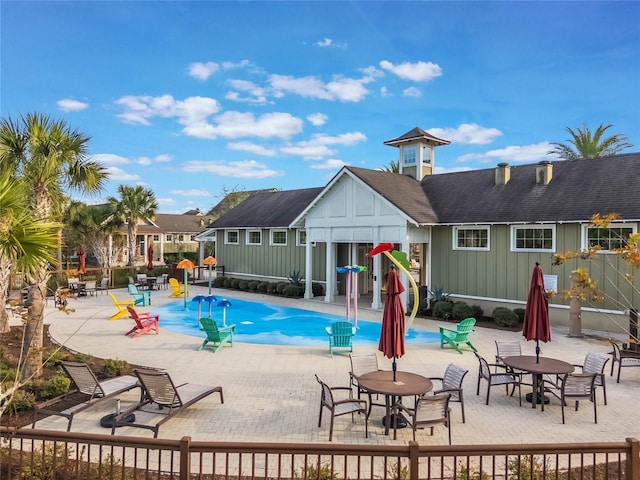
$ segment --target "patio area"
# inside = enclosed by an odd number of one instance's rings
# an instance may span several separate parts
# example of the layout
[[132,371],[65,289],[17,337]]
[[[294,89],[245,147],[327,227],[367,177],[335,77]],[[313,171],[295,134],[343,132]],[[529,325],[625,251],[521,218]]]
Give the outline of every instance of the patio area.
[[[159,438],[177,439],[189,434],[195,441],[325,443],[329,436],[328,415],[323,415],[323,427],[317,428],[320,388],[315,378],[316,373],[332,386],[349,386],[349,354],[330,353],[327,347],[299,347],[245,344],[238,342],[215,353],[197,350],[203,338],[181,335],[162,328],[160,317],[160,335],[144,335],[134,339],[123,336],[133,323],[131,319],[109,320],[115,309],[109,295],[100,295],[73,300],[69,306],[77,310],[69,315],[55,310],[51,301],[44,316],[53,338],[72,350],[100,357],[124,359],[132,364],[166,369],[177,384],[185,382],[223,386],[225,402],[222,406],[216,398],[205,398],[167,422],[160,430]],[[479,363],[471,351],[461,354],[434,344],[407,344],[405,355],[398,360],[398,369],[427,376],[441,376],[450,362],[470,370],[464,380],[466,423],[461,423],[460,404],[452,403],[452,444],[588,442],[593,441],[623,441],[628,437],[637,436],[640,423],[640,369],[625,369],[619,384],[609,374],[610,363],[606,365],[608,406],[603,405],[601,388],[597,392],[598,424],[594,424],[592,405],[581,401],[580,410],[566,409],[566,424],[562,425],[559,400],[553,398],[543,412],[525,403],[519,408],[517,397],[508,397],[502,388],[492,388],[490,406],[485,406],[486,382],[482,382],[480,396],[475,395]],[[369,425],[369,438],[364,438],[364,422],[359,418],[352,424],[349,415],[336,419],[333,442],[369,445],[388,445],[405,444],[413,437],[409,429],[398,430],[398,440],[385,435],[381,420],[385,410],[374,406]],[[543,355],[581,365],[587,352],[606,354],[611,350],[606,332],[586,332],[585,338],[568,338],[566,330],[553,328],[551,343],[541,345]],[[520,340],[524,354],[534,354],[534,343],[525,341],[520,332],[477,328],[470,338],[480,354],[490,362],[494,361],[496,340]],[[225,290],[225,295],[273,304],[284,304],[344,316],[344,307],[306,300],[295,300]],[[115,401],[107,400],[80,413],[75,417],[72,430],[87,433],[110,433],[99,425],[100,418],[115,411]],[[420,444],[448,445],[446,428],[436,428],[432,438],[427,430],[417,432]],[[66,430],[64,418],[49,417],[38,422],[37,429]],[[153,311],[154,307],[170,301],[167,291],[154,292],[152,307],[138,307],[137,311]],[[439,322],[417,318],[412,327],[437,332]],[[363,308],[359,305],[359,318],[380,321],[383,313]],[[128,436],[151,436],[148,431],[123,427],[116,433]],[[120,396],[123,409],[138,398],[136,392]],[[121,300],[131,298],[125,288],[109,291]],[[377,352],[380,368],[391,369],[391,361]],[[354,353],[376,353],[375,347],[362,347],[355,344]],[[190,296],[207,293],[207,287],[191,286]],[[523,386],[523,396],[531,388]],[[137,420],[144,421],[144,413]]]

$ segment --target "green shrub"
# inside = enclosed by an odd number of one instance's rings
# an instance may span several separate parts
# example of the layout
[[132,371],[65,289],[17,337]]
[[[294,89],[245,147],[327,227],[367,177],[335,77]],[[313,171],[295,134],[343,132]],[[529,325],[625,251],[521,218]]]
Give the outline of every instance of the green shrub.
[[230,284],[230,288],[235,289],[239,289],[240,287],[241,280],[236,278],[232,278]]
[[440,286],[439,287],[435,287],[433,291],[430,293],[432,294],[431,299],[431,308],[434,308],[435,303],[442,301],[449,301],[449,295],[444,291],[444,287]]
[[478,305],[473,305],[469,308],[471,308],[471,317],[475,318],[477,321],[481,320],[484,316],[484,312],[482,308]]
[[482,470],[472,468],[468,468],[460,461],[458,472],[455,480],[490,480],[492,477]]
[[327,463],[317,466],[312,464],[306,465],[300,472],[296,472],[295,479],[313,480],[343,480],[336,473],[332,471],[331,466]]
[[451,318],[452,314],[452,310],[453,306],[452,303],[446,300],[441,300],[433,304],[433,315],[438,318],[447,319]]
[[9,383],[14,382],[17,377],[17,369],[3,364],[0,368],[0,380],[4,383]]
[[45,399],[49,399],[57,397],[64,394],[68,391],[71,384],[71,381],[66,375],[60,374],[54,376],[47,381],[46,381],[43,389],[42,394]]
[[286,297],[296,298],[298,297],[302,297],[304,294],[304,287],[295,285],[294,284],[290,284],[285,287],[282,294]]
[[212,280],[212,287],[216,288],[220,288],[224,287],[224,285],[225,277],[217,277]]
[[268,288],[269,282],[268,282],[262,281],[264,282],[259,282],[257,286],[256,291],[260,293],[266,293],[268,292]]
[[507,464],[508,474],[508,479],[519,479],[540,480],[553,478],[557,472],[550,466],[549,459],[542,457],[527,455],[509,459]]
[[276,294],[277,292],[277,286],[278,284],[274,282],[270,282],[267,286],[267,293],[272,294]]
[[303,285],[305,280],[304,276],[305,275],[300,272],[296,270],[295,270],[289,274],[289,282],[294,285],[297,286],[301,286]]
[[245,280],[240,280],[238,283],[238,289],[244,291],[248,291],[249,289],[249,282]]
[[284,291],[286,287],[287,287],[292,284],[285,282],[278,282],[276,286],[276,293],[280,295],[284,295]]
[[232,282],[233,279],[229,277],[224,277],[223,280],[223,285],[221,285],[225,288],[231,288]]
[[252,292],[256,292],[258,288],[258,286],[261,282],[254,280],[255,281],[250,281],[248,284],[248,290]]
[[105,377],[110,378],[116,377],[124,374],[124,372],[128,369],[129,365],[125,360],[113,359],[106,359],[103,365],[102,373]]
[[323,296],[325,295],[324,291],[324,287],[321,283],[313,282],[312,285],[312,292],[314,297],[317,296]]
[[78,353],[80,352],[73,354],[73,361],[81,363],[87,363],[90,357],[89,355],[82,353]]
[[54,367],[59,366],[61,361],[68,359],[69,355],[67,352],[61,349],[49,349],[43,353],[43,357],[45,360],[43,364],[44,367]]
[[493,315],[494,321],[498,326],[511,328],[518,325],[518,317],[516,313],[512,310],[506,307],[496,307],[493,311]]
[[457,320],[462,320],[468,318],[472,316],[472,310],[470,306],[466,302],[462,301],[456,301],[453,305],[451,312],[452,317]]
[[22,390],[18,390],[13,393],[9,402],[6,407],[8,413],[13,414],[17,413],[31,410],[35,407],[36,403],[35,396],[33,393]]
[[519,323],[523,323],[524,322],[525,310],[524,308],[517,308],[513,309],[513,311],[518,317],[518,321]]

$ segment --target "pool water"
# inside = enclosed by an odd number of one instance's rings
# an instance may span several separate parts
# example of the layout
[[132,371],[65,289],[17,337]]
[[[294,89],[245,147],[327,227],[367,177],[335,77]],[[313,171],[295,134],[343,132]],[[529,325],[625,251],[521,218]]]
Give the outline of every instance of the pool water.
[[[328,339],[325,327],[330,326],[333,322],[345,320],[345,316],[338,316],[296,308],[254,302],[226,297],[232,306],[225,308],[215,306],[224,298],[216,297],[217,301],[212,302],[211,316],[221,328],[226,319],[226,325],[235,325],[234,341],[245,343],[279,345],[314,346],[327,344]],[[152,313],[160,315],[160,326],[174,332],[203,338],[204,334],[200,329],[198,322],[198,303],[188,299],[186,311],[183,301],[172,302],[160,307],[154,307]],[[381,323],[359,320],[357,332],[353,340],[354,345],[378,345]],[[439,334],[408,327],[406,330],[405,343],[430,343],[439,342]],[[209,303],[204,300],[201,304],[201,317],[209,316]]]

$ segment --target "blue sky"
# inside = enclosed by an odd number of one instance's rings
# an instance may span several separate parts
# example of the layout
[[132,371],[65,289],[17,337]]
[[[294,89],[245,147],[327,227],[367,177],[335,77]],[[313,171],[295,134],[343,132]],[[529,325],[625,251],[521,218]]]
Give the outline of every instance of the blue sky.
[[220,201],[225,190],[270,188],[289,189],[324,186],[344,164],[379,169],[398,157],[398,150],[382,144],[418,126],[453,143],[435,150],[436,172],[489,168],[506,161],[513,165],[549,159],[550,142],[564,142],[570,137],[564,128],[613,124],[608,133],[624,133],[635,146],[626,152],[640,152],[640,2],[465,2],[339,1],[294,2],[20,1],[0,1],[0,112],[3,117],[41,111],[91,136],[89,152],[111,172],[104,192],[97,198],[73,197],[94,204],[115,193],[118,184],[142,184],[155,192],[162,213],[181,213],[194,207],[206,211]]

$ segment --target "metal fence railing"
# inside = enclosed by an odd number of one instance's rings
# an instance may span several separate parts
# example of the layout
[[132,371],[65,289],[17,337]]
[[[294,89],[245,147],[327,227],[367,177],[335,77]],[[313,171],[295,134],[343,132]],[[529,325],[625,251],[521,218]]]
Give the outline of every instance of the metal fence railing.
[[501,479],[506,480],[640,480],[640,441],[630,438],[624,442],[606,443],[426,446],[413,442],[401,446],[317,444],[194,442],[189,436],[178,440],[155,439],[1,427],[0,476],[3,480],[34,479],[129,479],[186,480],[191,479],[224,480],[284,479],[289,480],[419,480],[430,479],[475,480]]

